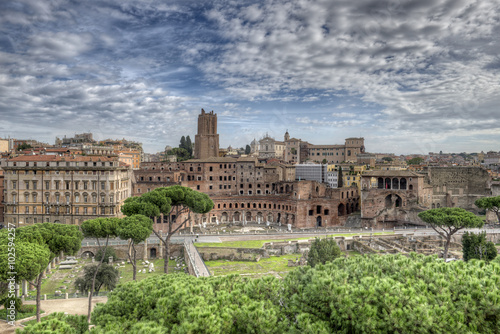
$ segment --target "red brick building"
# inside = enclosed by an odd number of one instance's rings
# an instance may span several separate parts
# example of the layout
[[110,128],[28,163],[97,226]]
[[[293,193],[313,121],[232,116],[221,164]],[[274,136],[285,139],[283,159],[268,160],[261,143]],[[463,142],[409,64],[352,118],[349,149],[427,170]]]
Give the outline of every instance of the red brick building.
[[[337,189],[331,189],[322,184],[311,181],[283,181],[279,165],[271,166],[257,162],[256,158],[209,158],[175,163],[166,162],[142,163],[140,169],[134,172],[133,195],[140,195],[156,188],[178,184],[208,194],[214,202],[214,208],[209,214],[202,216],[193,215],[192,224],[213,223],[251,223],[290,224],[296,228],[310,228],[342,225],[348,214],[359,210],[359,196],[357,187]],[[160,223],[154,227],[158,230],[164,230]]]
[[364,173],[361,180],[362,223],[366,226],[373,227],[391,227],[408,223],[408,221],[417,222],[417,213],[429,207],[432,195],[432,188],[425,183],[425,175],[409,171],[393,170],[378,170]]

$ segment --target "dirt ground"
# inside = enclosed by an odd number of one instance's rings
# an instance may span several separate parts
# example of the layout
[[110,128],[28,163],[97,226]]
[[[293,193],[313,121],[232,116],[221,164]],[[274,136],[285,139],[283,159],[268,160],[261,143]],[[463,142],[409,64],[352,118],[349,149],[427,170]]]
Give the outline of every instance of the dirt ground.
[[[74,298],[72,299],[61,299],[41,301],[41,309],[46,312],[42,314],[42,317],[55,312],[65,312],[69,314],[80,315],[86,315],[88,311],[88,298]],[[15,328],[23,328],[18,324],[32,318],[24,319],[16,322],[16,326],[12,326],[3,321],[0,322],[0,334],[8,334],[15,333]],[[107,296],[103,296],[101,297],[93,297],[92,302],[92,310],[97,303],[107,303]],[[28,301],[24,304],[35,304],[35,301]]]

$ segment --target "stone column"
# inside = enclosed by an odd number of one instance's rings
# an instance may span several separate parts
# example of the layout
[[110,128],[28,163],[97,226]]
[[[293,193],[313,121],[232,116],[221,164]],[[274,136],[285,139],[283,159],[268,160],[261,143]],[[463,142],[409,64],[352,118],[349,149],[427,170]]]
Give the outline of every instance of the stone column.
[[144,246],[143,259],[144,261],[148,260],[148,248],[147,250],[148,245],[147,238],[144,242]]
[[159,249],[159,258],[163,258],[163,256],[164,246],[162,242],[160,240]]

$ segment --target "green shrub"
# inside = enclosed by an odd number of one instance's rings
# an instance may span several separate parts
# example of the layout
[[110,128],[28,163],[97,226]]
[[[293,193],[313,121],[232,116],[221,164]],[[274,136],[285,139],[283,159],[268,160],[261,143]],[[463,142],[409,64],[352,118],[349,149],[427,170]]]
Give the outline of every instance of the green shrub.
[[[109,257],[113,257],[113,261],[114,263],[117,259],[117,257],[116,252],[114,248],[108,246],[106,250],[105,256],[103,262],[105,263],[109,263]],[[95,259],[97,261],[101,261],[101,259],[103,251],[102,249],[99,249],[96,254]]]
[[19,312],[22,313],[32,313],[36,312],[36,305],[21,305],[20,309],[19,307]]
[[19,330],[15,333],[26,334],[43,334],[47,333],[66,334],[83,334],[88,333],[88,325],[86,316],[82,315],[68,315],[61,312],[54,313],[42,318],[40,323],[33,322],[29,322],[23,331]]

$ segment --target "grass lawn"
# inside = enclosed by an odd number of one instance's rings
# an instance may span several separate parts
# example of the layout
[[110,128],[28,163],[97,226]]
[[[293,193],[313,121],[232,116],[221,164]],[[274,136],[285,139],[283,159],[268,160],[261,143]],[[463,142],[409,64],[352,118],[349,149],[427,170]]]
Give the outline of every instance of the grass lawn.
[[[76,291],[74,284],[75,279],[83,273],[83,267],[86,265],[91,263],[91,260],[85,260],[79,259],[78,265],[79,269],[75,268],[70,270],[59,270],[57,266],[51,273],[47,275],[47,279],[43,279],[41,292],[42,298],[44,294],[53,298],[55,291],[59,289],[62,293],[62,297],[66,293],[73,295]],[[153,261],[156,271],[151,273],[147,272],[148,266],[144,267],[142,264],[142,260],[137,260],[137,270],[146,269],[146,273],[137,273],[137,280],[139,280],[152,276],[163,274],[164,259],[157,259]],[[125,268],[119,268],[121,279],[119,280],[119,284],[131,281],[133,276],[132,265],[125,262]],[[169,260],[169,273],[179,272],[183,272],[175,270],[176,264],[174,260]],[[29,291],[29,296],[36,297],[36,290]],[[61,289],[60,286],[66,286],[66,289]],[[70,275],[74,275],[76,277],[70,277]],[[123,261],[117,261],[121,263]]]
[[[312,237],[311,237],[284,239],[257,240],[233,241],[229,241],[218,243],[195,243],[194,245],[197,247],[221,247],[244,248],[262,248],[265,243],[272,242],[278,243],[279,242],[284,242],[301,240],[305,240],[314,239],[313,235]],[[346,234],[336,234],[328,235],[328,237],[348,237],[361,235],[370,233],[348,233]],[[378,233],[373,233],[373,235],[394,234],[394,232],[376,232]]]
[[[36,315],[36,310],[33,305],[24,305],[21,307],[27,309],[27,312],[18,312],[16,315],[16,321],[19,320],[31,317],[32,316]],[[3,308],[1,309],[0,310],[0,319],[4,319],[5,320],[7,316],[7,310]],[[41,311],[42,315],[44,312],[42,309]]]
[[300,258],[302,254],[289,254],[282,256],[272,256],[269,258],[261,258],[259,262],[245,261],[230,261],[226,260],[208,261],[205,262],[210,271],[213,276],[221,276],[235,274],[243,275],[249,277],[259,277],[278,274],[282,276],[295,268],[296,267],[288,267],[288,260],[290,259],[294,261]]
[[[148,266],[143,266],[141,261],[137,261],[137,270],[146,269],[146,273],[137,273],[136,278],[137,280],[141,280],[148,277],[161,275],[164,274],[163,268],[164,264],[164,259],[157,259],[149,262],[154,262],[155,271],[151,273],[148,272]],[[125,283],[133,280],[133,269],[131,264],[126,263],[124,268],[119,268],[120,273],[121,277],[118,284]],[[169,273],[180,272],[183,271],[177,271],[174,269],[176,266],[176,262],[173,260],[169,260]]]

